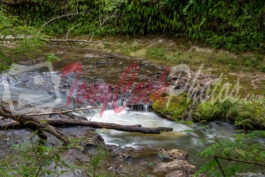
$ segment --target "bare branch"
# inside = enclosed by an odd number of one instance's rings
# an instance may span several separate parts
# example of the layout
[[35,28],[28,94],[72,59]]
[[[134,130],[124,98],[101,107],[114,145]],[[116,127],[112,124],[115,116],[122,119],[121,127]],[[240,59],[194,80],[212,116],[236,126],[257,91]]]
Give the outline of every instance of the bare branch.
[[78,108],[71,110],[61,111],[55,112],[41,113],[36,113],[26,114],[29,116],[40,116],[44,115],[59,114],[63,114],[71,112],[79,111],[83,110],[94,109],[98,107],[90,107],[88,108]]
[[228,157],[219,156],[215,156],[215,157],[227,160],[235,161],[244,163],[256,165],[265,167],[265,164],[260,163],[252,161],[248,161],[244,160],[236,159]]
[[219,157],[215,156],[214,157],[215,160],[218,165],[219,169],[220,169],[223,176],[225,177],[225,174],[221,165],[218,160],[218,158]]
[[244,163],[255,165],[256,165],[260,166],[265,167],[265,164],[260,163],[252,161],[249,161],[237,159],[228,157],[220,156],[215,155],[214,158],[218,165],[221,171],[223,176],[225,177],[225,174],[220,163],[219,164],[218,158],[221,159],[227,160],[230,161],[234,161]]
[[62,16],[57,16],[51,19],[42,25],[40,30],[37,32],[40,33],[45,26],[53,21],[57,19],[59,19],[67,17],[74,16],[79,14],[77,11],[76,13],[72,13],[61,15]]
[[80,22],[79,24],[72,26],[67,32],[66,36],[66,40],[68,40],[68,38],[70,31],[71,31],[76,27],[80,25]]
[[93,43],[93,42],[85,40],[70,39],[45,39],[46,42],[76,42],[89,43]]
[[104,18],[102,22],[101,20],[102,16],[99,17],[99,21],[100,25],[98,27],[92,35],[90,39],[90,41],[92,41],[95,34],[103,25],[111,19],[115,17],[116,15],[116,11],[114,12],[109,16],[108,15],[105,19]]

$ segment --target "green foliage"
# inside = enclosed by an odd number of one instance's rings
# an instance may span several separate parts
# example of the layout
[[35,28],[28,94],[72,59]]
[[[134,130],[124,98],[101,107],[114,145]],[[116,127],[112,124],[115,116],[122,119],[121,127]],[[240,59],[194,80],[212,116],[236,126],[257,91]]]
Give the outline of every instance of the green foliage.
[[146,52],[146,57],[150,57],[150,58],[163,60],[167,59],[167,57],[163,49],[159,48],[148,48]]
[[80,145],[80,136],[77,140],[76,138],[71,139],[70,143],[67,147],[63,146],[55,146],[38,144],[32,136],[30,140],[25,142],[21,144],[11,146],[9,149],[5,149],[3,155],[3,151],[0,155],[1,156],[0,167],[0,176],[10,177],[17,176],[33,176],[37,177],[42,176],[59,176],[67,172],[73,171],[77,168],[82,170],[84,172],[89,176],[94,177],[107,176],[112,177],[117,176],[109,170],[103,167],[106,161],[109,156],[108,151],[101,146],[98,146],[93,154],[83,154],[85,155],[89,155],[89,162],[76,165],[71,163],[75,163],[74,161],[70,161],[70,164],[66,162],[61,158],[61,154],[63,154],[68,150],[73,148],[78,151],[82,151],[83,149]]
[[227,117],[226,117],[228,109],[233,105],[230,101],[226,101],[222,103],[218,102],[213,104],[209,101],[207,101],[198,105],[197,106],[195,112],[194,110],[194,114],[193,119],[197,121],[202,121],[204,120],[209,121],[218,119],[222,119],[226,120]]
[[47,61],[53,63],[51,62],[58,61],[61,59],[53,54],[48,54],[46,57],[46,59]]
[[100,162],[105,158],[106,152],[101,149],[99,151],[99,148],[93,156],[91,160],[90,165],[91,165],[93,170],[93,174],[95,174],[97,169]]
[[260,56],[254,56],[248,57],[246,56],[238,58],[229,57],[228,55],[224,55],[224,56],[217,58],[217,60],[219,63],[227,65],[230,68],[234,70],[249,71],[260,71],[265,72],[264,61],[262,57]]
[[265,107],[264,102],[254,102],[241,100],[235,103],[231,103],[228,99],[222,103],[221,102],[211,103],[211,101],[207,101],[198,105],[197,105],[196,109],[193,114],[193,119],[197,121],[224,120],[234,122],[237,126],[246,130],[247,129],[251,129],[258,128],[263,129],[265,126]]
[[34,0],[34,3],[26,3],[12,7],[6,7],[8,11],[21,16],[27,24],[40,27],[46,22],[53,18],[72,13],[76,14],[56,19],[44,27],[44,31],[50,34],[55,35],[63,34],[70,30],[73,35],[88,34],[92,37],[94,34],[101,35],[117,34],[130,35],[141,35],[153,33],[162,33],[170,36],[183,37],[197,41],[202,41],[207,43],[216,48],[226,48],[232,50],[259,50],[264,51],[265,47],[264,18],[265,9],[263,0],[245,1],[204,1],[192,0],[179,1],[167,0],[153,1],[149,0],[141,1],[115,0],[106,0],[58,1]]
[[184,56],[180,54],[177,52],[167,57],[167,60],[173,62],[175,64],[181,64],[186,63],[187,65],[190,61],[184,58]]
[[98,177],[102,175],[98,175],[101,173],[98,173],[100,165],[107,159],[108,155],[107,151],[102,148],[103,147],[98,147],[95,152],[91,158],[88,169],[88,173],[93,177]]
[[[265,138],[265,131],[254,131],[247,134],[240,133],[236,135],[234,140],[229,139],[225,140],[220,140],[206,148],[202,153],[201,151],[201,156],[213,159],[211,160],[197,171],[197,174],[202,173],[206,174],[210,176],[221,176],[221,170],[218,166],[217,161],[212,157],[221,156],[229,159],[223,159],[217,158],[226,176],[231,176],[238,172],[256,172],[258,167],[255,163],[263,164],[264,166],[259,168],[260,169],[264,168],[265,154],[265,145],[256,140],[260,138]],[[251,162],[246,164],[244,161]]]
[[12,28],[12,24],[10,18],[9,18],[5,15],[3,11],[0,10],[0,40],[1,38],[0,45],[0,72],[5,69],[8,69],[8,65],[9,65],[13,62],[8,58],[6,56],[8,52],[2,47],[5,44],[2,41],[9,33]]
[[57,176],[62,174],[66,172],[65,170],[59,170],[65,168],[70,169],[70,166],[63,161],[60,157],[59,153],[62,148],[60,147],[54,147],[36,144],[31,141],[31,142],[20,144],[22,145],[15,145],[10,149],[11,153],[7,151],[5,158],[1,159],[0,166],[0,176],[5,176],[9,177],[14,176],[43,176],[48,175]]
[[19,57],[22,58],[31,59],[31,56],[40,50],[41,46],[43,46],[44,42],[42,40],[44,36],[41,34],[39,34],[35,28],[24,25],[18,18],[10,16],[7,16],[1,9],[0,12],[0,66],[0,71],[8,69],[11,64]]

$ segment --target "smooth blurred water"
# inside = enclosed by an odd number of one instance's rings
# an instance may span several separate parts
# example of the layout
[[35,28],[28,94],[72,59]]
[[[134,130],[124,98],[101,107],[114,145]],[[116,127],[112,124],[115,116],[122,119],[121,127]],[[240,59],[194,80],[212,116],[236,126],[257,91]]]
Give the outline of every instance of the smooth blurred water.
[[194,124],[190,126],[161,118],[160,116],[152,112],[145,112],[131,111],[128,108],[119,113],[115,113],[114,110],[106,110],[100,118],[100,109],[95,110],[96,114],[92,116],[87,116],[88,120],[101,122],[116,123],[124,125],[128,125],[139,124],[146,127],[172,127],[174,131],[170,132],[164,132],[158,135],[137,133],[124,132],[115,130],[105,129],[97,129],[98,133],[104,138],[105,143],[118,145],[124,147],[128,147],[140,148],[145,146],[154,147],[160,147],[172,149],[176,148],[186,150],[189,154],[189,160],[195,165],[199,166],[203,164],[208,159],[204,159],[198,154],[210,144],[208,143],[213,143],[217,139],[228,138],[232,138],[236,132],[235,127],[228,123],[218,121],[209,123],[207,127],[199,124]]

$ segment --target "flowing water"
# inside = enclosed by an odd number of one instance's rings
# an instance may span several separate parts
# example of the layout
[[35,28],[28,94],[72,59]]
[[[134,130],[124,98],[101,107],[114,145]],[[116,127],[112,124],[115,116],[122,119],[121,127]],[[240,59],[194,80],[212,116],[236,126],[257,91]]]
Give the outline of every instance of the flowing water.
[[[235,127],[231,124],[217,121],[210,123],[206,126],[198,124],[188,125],[163,119],[158,115],[150,111],[150,104],[141,104],[133,108],[128,107],[119,113],[115,113],[110,102],[100,118],[101,108],[91,110],[90,112],[83,112],[81,116],[85,116],[89,120],[94,121],[116,123],[126,125],[140,124],[147,127],[173,127],[173,132],[164,132],[158,135],[154,135],[137,133],[132,133],[103,129],[97,130],[100,135],[104,138],[105,143],[118,145],[124,147],[129,147],[140,148],[146,146],[152,147],[175,148],[182,149],[188,152],[190,162],[198,166],[204,163],[206,159],[201,158],[199,154],[202,150],[217,139],[226,138],[233,138],[236,131]],[[54,69],[60,71],[51,73],[60,76],[60,72],[64,66],[74,61],[82,62],[83,66],[82,80],[80,80],[78,86],[81,82],[92,83],[104,83],[117,84],[124,70],[133,62],[138,62],[139,67],[136,82],[158,81],[163,72],[164,67],[152,65],[141,60],[136,60],[129,58],[123,58],[119,56],[111,56],[108,54],[97,53],[87,55],[93,52],[82,49],[78,49],[69,51],[69,48],[59,47],[55,49],[52,47],[46,51],[59,50],[65,53],[60,62],[54,63]],[[50,79],[50,72],[43,72],[36,70],[24,74],[19,74],[17,78],[10,76],[7,82],[1,82],[0,96],[7,93],[4,90],[4,84],[8,84],[11,95],[10,99],[14,102],[20,102],[19,98],[23,96],[25,102],[28,106],[32,106],[44,103],[56,97],[56,91],[53,90],[53,85],[47,84],[41,84],[37,87],[31,84],[34,79],[34,75],[41,76],[46,81]],[[62,103],[56,106],[64,109],[69,94],[69,90],[73,85],[76,75],[69,75],[65,82],[59,86]],[[119,106],[124,105],[124,99],[119,99]],[[90,103],[83,103],[78,106],[89,106]],[[75,107],[76,103],[72,101],[70,107]],[[75,89],[73,94],[75,99],[77,93]],[[97,102],[97,106],[103,105]],[[33,94],[39,97],[31,96]],[[98,94],[93,95],[98,97]]]
[[142,126],[149,127],[172,127],[174,131],[170,132],[164,132],[158,135],[135,133],[124,132],[115,130],[106,129],[102,129],[98,130],[99,134],[104,138],[105,143],[118,145],[124,147],[130,147],[139,148],[147,146],[150,147],[161,147],[169,149],[183,149],[189,153],[189,160],[195,165],[199,166],[203,164],[208,159],[204,159],[199,156],[200,152],[217,139],[228,138],[233,138],[233,136],[236,131],[234,126],[228,123],[215,121],[210,123],[206,126],[194,123],[191,127],[182,123],[178,123],[161,118],[160,116],[152,112],[138,111],[132,111],[128,108],[119,113],[116,113],[112,110],[107,110],[100,118],[100,109],[97,109],[95,114],[91,116],[87,116],[87,119],[93,121],[115,123],[126,125],[141,124]]

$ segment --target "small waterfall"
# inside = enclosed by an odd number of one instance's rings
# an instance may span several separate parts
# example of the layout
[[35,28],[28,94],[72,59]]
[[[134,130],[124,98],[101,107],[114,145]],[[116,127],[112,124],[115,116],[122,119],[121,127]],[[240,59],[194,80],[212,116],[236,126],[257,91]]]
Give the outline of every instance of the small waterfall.
[[[127,107],[131,111],[147,112],[151,112],[152,111],[151,104],[139,103],[141,104],[128,104]],[[116,103],[118,107],[122,107],[122,106],[126,105],[127,101],[126,99],[122,98],[123,99],[118,99],[116,102]],[[106,110],[113,110],[114,108],[114,101],[109,101],[107,105]]]
[[146,112],[151,112],[152,108],[151,110],[151,105],[149,104],[137,104],[133,105],[128,105],[128,107],[129,107],[131,111],[135,111]]
[[112,110],[113,108],[112,102],[108,102],[108,104],[106,108],[108,110]]
[[146,112],[150,111],[149,110],[150,105],[146,104],[144,106],[144,111]]
[[[116,102],[117,106],[120,107],[124,106],[126,104],[126,100],[124,99],[118,99]],[[109,110],[113,110],[114,106],[114,101],[110,101],[112,102],[108,102],[106,109]]]
[[124,99],[118,99],[117,102],[117,106],[119,107],[124,106]]

